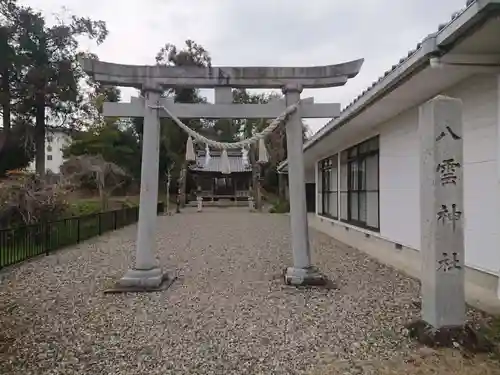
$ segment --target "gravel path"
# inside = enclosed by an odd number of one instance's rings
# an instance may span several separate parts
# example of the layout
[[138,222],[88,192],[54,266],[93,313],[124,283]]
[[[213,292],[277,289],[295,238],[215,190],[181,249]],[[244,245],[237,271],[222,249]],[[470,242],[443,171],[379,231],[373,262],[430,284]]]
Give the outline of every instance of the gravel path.
[[315,264],[336,282],[337,290],[301,289],[284,286],[278,275],[285,266],[292,264],[291,257],[288,215],[251,214],[241,209],[212,209],[201,214],[186,209],[183,214],[158,218],[159,232],[158,238],[160,263],[180,277],[168,291],[147,294],[105,295],[101,292],[124,272],[131,263],[137,227],[131,226],[60,252],[28,262],[4,272],[0,292],[0,374],[228,374],[317,374],[324,364],[337,360],[383,360],[414,352],[413,345],[401,333],[403,324],[417,316],[418,310],[411,303],[419,295],[417,282],[371,260],[364,255],[315,231],[311,236]]

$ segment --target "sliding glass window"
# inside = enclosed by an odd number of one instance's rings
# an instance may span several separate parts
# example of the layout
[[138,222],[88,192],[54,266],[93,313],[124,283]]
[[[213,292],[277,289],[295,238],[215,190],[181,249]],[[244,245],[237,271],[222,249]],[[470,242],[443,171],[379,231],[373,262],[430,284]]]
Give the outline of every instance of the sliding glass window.
[[358,226],[378,231],[379,229],[379,144],[377,136],[346,150],[341,153],[340,182],[340,219],[348,223]]
[[336,219],[338,218],[338,155],[334,155],[334,156],[324,159],[319,162],[319,170],[320,196],[319,213],[324,216]]

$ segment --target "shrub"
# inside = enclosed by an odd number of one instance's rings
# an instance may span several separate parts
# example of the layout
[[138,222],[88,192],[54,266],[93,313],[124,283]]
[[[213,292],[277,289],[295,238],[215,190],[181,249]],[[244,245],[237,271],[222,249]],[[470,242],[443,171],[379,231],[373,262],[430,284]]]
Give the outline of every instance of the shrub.
[[290,210],[290,206],[288,201],[286,200],[277,200],[270,209],[269,212],[272,213],[288,213]]
[[69,212],[68,212],[70,216],[77,216],[88,215],[96,213],[101,212],[101,202],[98,200],[88,199],[90,200],[79,200],[71,203],[69,207]]
[[127,172],[117,165],[111,162],[104,160],[101,155],[82,155],[80,156],[74,156],[64,162],[61,168],[61,172],[65,178],[71,181],[80,188],[88,188],[94,186],[98,189],[101,202],[101,210],[104,211],[108,210],[109,198],[114,191],[125,184],[130,181],[131,177]]
[[6,179],[0,182],[0,227],[6,227],[31,224],[39,222],[54,220],[58,218],[67,210],[68,204],[66,198],[72,187],[64,183],[50,184],[33,174],[23,174],[17,173],[11,175]]

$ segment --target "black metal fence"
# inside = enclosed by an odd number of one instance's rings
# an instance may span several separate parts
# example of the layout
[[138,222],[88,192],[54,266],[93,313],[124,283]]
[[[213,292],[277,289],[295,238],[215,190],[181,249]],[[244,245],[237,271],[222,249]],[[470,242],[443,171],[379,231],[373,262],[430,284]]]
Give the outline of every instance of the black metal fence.
[[[131,207],[122,209],[75,217],[71,217],[51,222],[34,224],[20,227],[0,229],[0,269],[36,256],[49,253],[67,246],[77,244],[92,237],[98,236],[106,232],[118,229],[134,223],[138,221],[139,207]],[[157,213],[163,212],[164,205],[161,201],[157,207]]]

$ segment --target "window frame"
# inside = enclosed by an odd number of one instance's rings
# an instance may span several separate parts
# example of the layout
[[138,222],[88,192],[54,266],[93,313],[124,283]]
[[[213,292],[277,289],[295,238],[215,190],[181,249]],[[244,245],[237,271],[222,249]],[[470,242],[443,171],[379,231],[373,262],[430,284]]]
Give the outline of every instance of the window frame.
[[[347,191],[343,193],[347,193],[347,219],[341,219],[341,221],[355,226],[376,232],[380,232],[380,158],[379,137],[378,135],[353,146],[345,150],[347,157],[345,161],[347,168]],[[377,203],[378,227],[374,227],[359,219],[360,215],[360,197],[363,193],[368,202],[368,193],[377,193]],[[367,158],[377,156],[377,189],[367,189],[366,184],[366,178],[367,174],[366,163]],[[353,193],[357,193],[357,219],[353,219],[352,210],[352,205]],[[352,165],[356,165],[357,169],[356,183],[357,189],[350,189],[354,184],[351,168]],[[370,144],[376,142],[376,147],[370,149]],[[360,167],[364,162],[365,167],[363,171]],[[366,151],[362,149],[366,147]]]
[[[335,154],[330,156],[319,161],[319,177],[321,185],[321,189],[319,193],[321,197],[321,211],[317,214],[331,219],[338,220],[339,216],[340,207],[339,206],[339,192],[338,179],[339,173],[338,162],[339,154]],[[328,212],[330,205],[331,193],[336,193],[336,200],[337,214],[333,215]],[[336,190],[332,190],[331,183],[331,174],[333,169],[337,170],[336,171],[337,179],[337,186]],[[328,181],[328,185],[327,190],[325,187],[325,181]],[[325,179],[326,175],[328,177]]]

